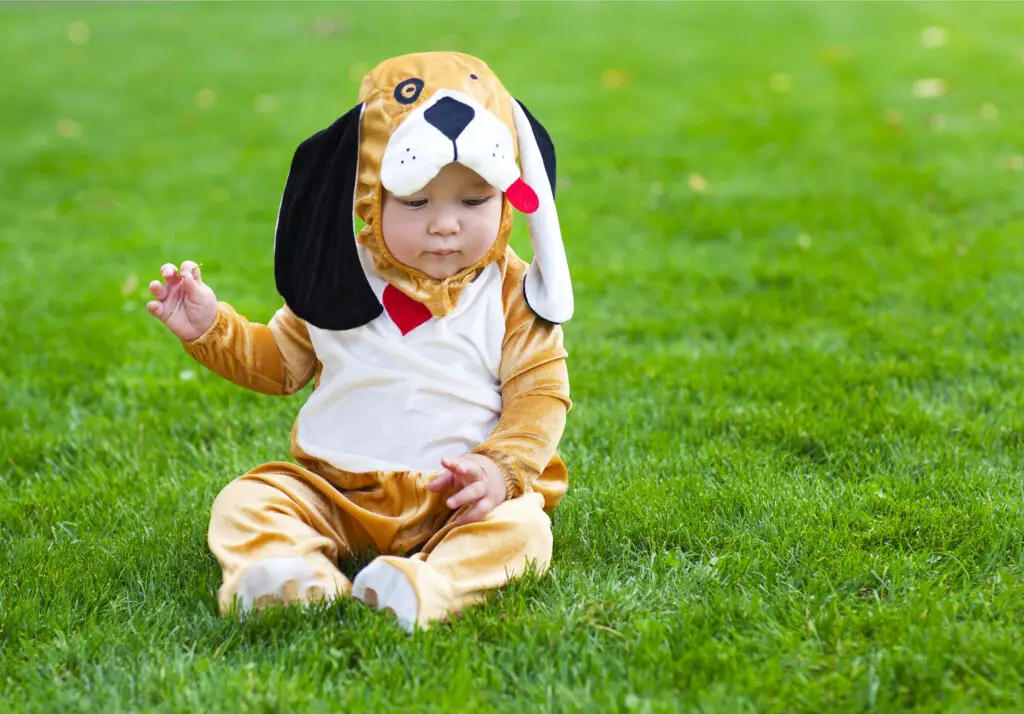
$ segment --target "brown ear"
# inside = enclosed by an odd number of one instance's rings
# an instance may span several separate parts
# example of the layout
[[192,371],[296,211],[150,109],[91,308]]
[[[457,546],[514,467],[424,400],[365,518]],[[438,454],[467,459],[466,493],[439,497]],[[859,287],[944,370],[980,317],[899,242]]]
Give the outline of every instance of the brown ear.
[[327,128],[300,144],[292,161],[279,211],[275,237],[275,278],[278,291],[295,314],[314,326],[325,330],[346,330],[364,325],[381,315],[383,308],[367,281],[357,253],[353,217],[353,206],[358,158],[360,121],[363,105],[359,104]]

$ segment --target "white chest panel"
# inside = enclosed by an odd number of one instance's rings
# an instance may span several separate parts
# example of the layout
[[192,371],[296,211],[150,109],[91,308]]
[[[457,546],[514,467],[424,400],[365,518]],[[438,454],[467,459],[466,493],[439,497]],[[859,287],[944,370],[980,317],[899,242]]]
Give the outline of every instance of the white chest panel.
[[[491,263],[460,295],[455,310],[443,318],[433,318],[403,336],[386,311],[373,322],[353,330],[329,331],[307,326],[313,346],[323,366],[320,383],[299,413],[297,443],[307,453],[348,472],[387,471],[440,471],[440,458],[462,454],[487,439],[497,423],[502,407],[499,370],[505,328],[499,267]],[[380,300],[387,284],[377,272],[367,251],[360,245],[360,255],[367,278]]]

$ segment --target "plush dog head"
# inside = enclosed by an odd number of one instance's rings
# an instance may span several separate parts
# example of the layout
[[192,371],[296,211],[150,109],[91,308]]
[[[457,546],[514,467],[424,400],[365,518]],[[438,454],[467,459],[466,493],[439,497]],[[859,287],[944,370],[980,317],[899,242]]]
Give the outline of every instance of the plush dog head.
[[[511,226],[511,205],[527,214],[535,257],[526,276],[525,295],[532,310],[547,321],[564,322],[572,316],[573,302],[569,273],[554,204],[555,154],[549,134],[505,89],[483,61],[456,53],[420,53],[387,60],[369,73],[360,88],[359,104],[327,128],[304,141],[295,152],[278,215],[275,239],[275,275],[278,289],[293,312],[315,326],[336,331],[362,326],[381,314],[382,308],[367,281],[357,254],[354,215],[366,222],[358,241],[370,249],[380,274],[412,297],[425,303],[438,317],[451,309],[459,290],[479,273],[480,268],[504,255]],[[463,163],[505,194],[505,209],[498,237],[483,262],[441,282],[397,263],[388,251],[380,231],[381,196],[384,188],[400,196],[420,191],[447,163]]]

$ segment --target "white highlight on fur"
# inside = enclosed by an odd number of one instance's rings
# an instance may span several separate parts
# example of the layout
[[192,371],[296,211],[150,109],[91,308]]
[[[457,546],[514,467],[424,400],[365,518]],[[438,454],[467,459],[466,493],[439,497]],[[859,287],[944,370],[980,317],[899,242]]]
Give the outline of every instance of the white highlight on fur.
[[415,628],[418,619],[419,601],[413,586],[403,572],[384,561],[375,560],[358,574],[353,583],[352,595],[361,601],[379,610],[387,610],[393,612],[399,623],[410,634]]
[[557,323],[564,323],[570,319],[574,311],[574,301],[568,264],[560,229],[553,193],[529,119],[517,101],[513,100],[512,106],[524,179],[535,191],[539,200],[539,209],[527,217],[534,257],[528,270],[525,282],[526,298],[532,310],[546,320]]

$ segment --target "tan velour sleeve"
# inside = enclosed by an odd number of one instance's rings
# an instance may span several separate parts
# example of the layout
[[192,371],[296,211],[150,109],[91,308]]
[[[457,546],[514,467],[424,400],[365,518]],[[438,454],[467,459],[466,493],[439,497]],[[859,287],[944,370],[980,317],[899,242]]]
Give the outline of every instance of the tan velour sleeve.
[[555,455],[557,446],[565,427],[567,413],[571,407],[566,359],[561,327],[539,318],[530,310],[523,294],[524,264],[516,258],[509,261],[503,285],[506,330],[502,348],[500,375],[503,405],[499,422],[487,440],[472,451],[485,456],[497,463],[505,478],[508,499],[518,497],[534,482]]
[[195,340],[181,343],[186,352],[202,365],[233,383],[264,394],[283,395],[294,393],[307,384],[314,374],[317,360],[305,322],[292,313],[287,306],[281,307],[267,325],[251,322],[237,313],[227,302],[219,302],[217,316],[208,331]]

